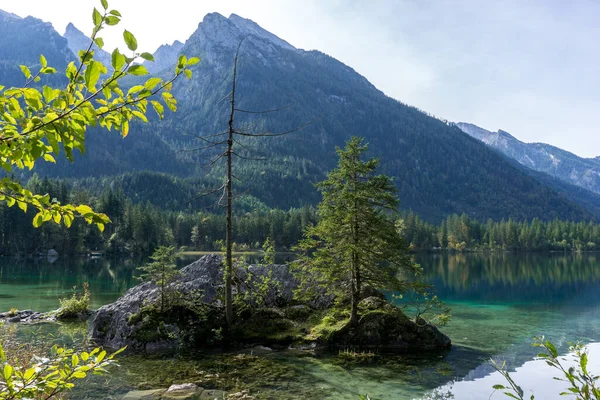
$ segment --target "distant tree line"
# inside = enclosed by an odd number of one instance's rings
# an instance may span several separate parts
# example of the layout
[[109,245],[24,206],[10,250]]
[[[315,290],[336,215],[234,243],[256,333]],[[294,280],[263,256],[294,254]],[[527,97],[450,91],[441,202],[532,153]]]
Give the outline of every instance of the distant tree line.
[[[225,233],[225,215],[210,211],[196,213],[175,211],[154,205],[148,200],[130,199],[119,186],[89,191],[78,186],[72,187],[63,180],[41,179],[35,175],[27,182],[27,188],[38,193],[47,193],[57,201],[91,204],[95,210],[106,214],[112,219],[103,232],[79,219],[75,220],[71,229],[49,223],[36,230],[31,222],[35,210],[24,213],[15,206],[0,205],[0,255],[25,255],[41,253],[53,248],[61,254],[80,254],[96,251],[123,254],[151,254],[159,245],[185,247],[191,250],[220,250]],[[450,215],[438,225],[429,223],[411,211],[404,211],[395,225],[412,251],[585,251],[600,250],[600,225],[592,222],[544,221],[537,219],[527,222],[510,219],[506,220],[481,222],[466,215]],[[285,210],[257,207],[253,212],[249,203],[234,219],[233,234],[236,250],[260,249],[265,240],[270,237],[274,239],[277,250],[289,250],[299,242],[305,227],[317,222],[316,207],[307,206]]]
[[[24,213],[15,206],[0,205],[0,255],[19,255],[42,254],[53,248],[61,254],[83,254],[94,251],[124,254],[151,254],[159,245],[185,247],[194,250],[220,250],[225,233],[225,215],[208,212],[193,213],[164,210],[148,201],[137,203],[126,197],[122,190],[108,188],[97,194],[72,187],[62,180],[41,179],[34,175],[25,186],[39,193],[47,193],[54,199],[61,202],[75,201],[92,205],[95,209],[108,215],[111,220],[103,232],[77,218],[70,229],[53,224],[46,224],[36,230],[31,222],[35,210]],[[307,206],[286,210],[259,210],[238,214],[234,220],[233,230],[236,250],[260,249],[267,238],[274,238],[277,250],[288,250],[300,240],[304,227],[316,223],[316,208]]]
[[404,212],[402,218],[397,221],[397,228],[402,234],[413,251],[445,250],[456,251],[549,251],[557,250],[566,251],[587,251],[600,250],[600,225],[593,222],[577,222],[556,220],[544,221],[537,218],[530,221],[517,221],[513,219],[494,221],[490,219],[485,222],[480,222],[464,214],[460,216],[455,214],[447,217],[440,225],[433,225],[423,220],[413,212]]

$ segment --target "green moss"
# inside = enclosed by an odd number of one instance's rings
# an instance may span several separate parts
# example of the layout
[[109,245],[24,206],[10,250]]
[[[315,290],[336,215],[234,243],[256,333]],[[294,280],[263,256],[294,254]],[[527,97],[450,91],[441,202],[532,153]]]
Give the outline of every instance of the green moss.
[[329,311],[329,313],[323,316],[318,322],[313,325],[308,333],[305,337],[305,339],[310,341],[321,340],[329,341],[333,335],[341,330],[348,324],[349,316],[349,311],[342,309],[334,309]]

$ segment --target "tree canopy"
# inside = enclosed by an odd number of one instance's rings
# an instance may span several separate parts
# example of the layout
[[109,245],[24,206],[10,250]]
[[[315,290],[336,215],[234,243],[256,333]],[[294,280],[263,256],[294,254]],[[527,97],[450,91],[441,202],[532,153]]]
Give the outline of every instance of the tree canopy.
[[345,149],[336,148],[339,159],[337,167],[329,173],[328,178],[317,186],[323,197],[318,207],[319,220],[318,224],[307,229],[299,247],[304,253],[300,261],[309,280],[317,279],[331,291],[337,292],[341,298],[351,298],[351,324],[357,323],[359,302],[362,290],[365,285],[380,289],[404,290],[407,286],[407,280],[400,274],[416,269],[407,254],[407,249],[395,226],[398,204],[395,187],[388,176],[382,174],[376,175],[379,159],[373,158],[364,161],[362,158],[368,147],[357,137],[352,137],[347,143]]
[[[122,34],[129,53],[123,55],[118,48],[113,51],[111,57],[111,71],[101,62],[94,58],[93,44],[102,49],[105,44],[99,34],[104,27],[118,25],[122,15],[116,10],[109,10],[107,0],[101,0],[102,10],[94,9],[92,15],[94,26],[89,47],[79,52],[79,62],[70,62],[64,72],[67,82],[64,87],[56,88],[44,84],[44,77],[57,73],[56,69],[49,65],[45,57],[40,55],[39,66],[33,73],[27,65],[20,66],[24,79],[23,85],[16,87],[0,86],[0,166],[9,174],[15,169],[32,169],[38,161],[54,163],[61,152],[68,160],[73,161],[73,150],[85,151],[85,136],[88,126],[98,126],[120,132],[123,137],[127,136],[130,122],[134,120],[148,122],[147,111],[150,105],[162,119],[165,107],[173,111],[177,110],[177,101],[170,92],[173,81],[183,73],[190,79],[192,75],[190,67],[198,62],[199,58],[180,57],[172,77],[167,80],[152,76],[142,84],[132,86],[126,92],[120,85],[124,78],[149,75],[146,67],[135,62],[140,59],[153,60],[151,53],[137,53],[138,45],[135,36],[126,30]],[[33,193],[11,177],[6,176],[0,180],[0,200],[11,206],[16,205],[25,212],[30,205],[37,210],[32,223],[37,227],[48,220],[70,226],[77,215],[90,224],[95,223],[102,231],[109,218],[104,214],[95,212],[87,205],[62,204],[48,195]],[[161,101],[152,97],[161,93]]]

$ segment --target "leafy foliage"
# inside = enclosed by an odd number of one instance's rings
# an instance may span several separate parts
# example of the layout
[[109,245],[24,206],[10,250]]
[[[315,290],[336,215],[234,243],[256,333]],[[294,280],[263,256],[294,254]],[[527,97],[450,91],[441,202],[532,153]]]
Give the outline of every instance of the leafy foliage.
[[[598,386],[600,376],[592,375],[588,368],[588,351],[580,344],[574,344],[569,347],[569,352],[574,353],[577,364],[571,367],[564,366],[560,358],[557,350],[553,343],[544,339],[536,337],[533,346],[541,348],[543,351],[537,356],[542,360],[561,373],[561,377],[556,379],[569,383],[568,391],[560,393],[560,395],[574,396],[579,400],[596,400],[600,399],[600,389]],[[506,361],[499,365],[494,360],[490,360],[492,365],[505,379],[508,383],[508,386],[500,384],[494,385],[494,390],[501,390],[508,397],[519,400],[525,400],[524,390],[512,379],[506,367]],[[532,393],[528,399],[532,400],[536,397]]]
[[56,316],[63,319],[70,318],[75,318],[81,315],[89,314],[89,300],[90,296],[89,289],[89,284],[86,282],[84,282],[83,287],[83,293],[81,294],[74,293],[71,298],[64,299],[60,299],[60,308]]
[[[94,24],[90,45],[87,50],[79,51],[79,62],[71,61],[64,70],[68,82],[64,88],[55,88],[45,84],[40,88],[43,77],[57,72],[42,54],[39,58],[39,67],[33,72],[25,65],[19,66],[26,81],[23,85],[14,87],[0,86],[0,167],[10,173],[14,168],[31,170],[40,161],[54,163],[61,151],[68,160],[73,161],[73,150],[85,151],[85,134],[88,126],[99,126],[110,130],[114,128],[124,137],[129,133],[129,123],[133,120],[148,122],[146,113],[150,104],[162,119],[164,106],[149,98],[161,92],[163,102],[170,110],[175,111],[177,102],[171,93],[172,83],[178,76],[186,72],[190,66],[198,62],[197,58],[186,59],[177,66],[173,77],[165,82],[159,78],[149,78],[144,84],[131,87],[126,93],[119,87],[119,81],[129,76],[147,75],[145,68],[134,63],[140,54],[135,53],[134,36],[128,32],[124,38],[133,53],[128,57],[115,48],[112,54],[113,73],[109,75],[106,65],[94,59],[92,44],[102,48],[103,42],[99,34],[104,27],[118,24],[121,17],[119,11],[104,9],[102,13],[95,8],[92,15]],[[70,226],[76,216],[82,217],[88,224],[96,224],[102,231],[109,220],[106,215],[94,212],[88,205],[62,204],[46,195],[35,194],[8,177],[0,179],[0,199],[10,207],[16,205],[24,211],[30,206],[38,210],[32,221],[36,228],[50,220]]]
[[73,388],[76,381],[86,378],[90,374],[102,375],[106,373],[109,366],[115,364],[114,356],[124,350],[124,348],[109,356],[106,351],[97,348],[89,352],[77,352],[57,346],[53,347],[48,357],[36,357],[32,360],[31,365],[23,365],[9,361],[4,351],[4,347],[0,343],[0,364],[2,368],[0,375],[0,399],[5,400],[28,399],[51,399]]

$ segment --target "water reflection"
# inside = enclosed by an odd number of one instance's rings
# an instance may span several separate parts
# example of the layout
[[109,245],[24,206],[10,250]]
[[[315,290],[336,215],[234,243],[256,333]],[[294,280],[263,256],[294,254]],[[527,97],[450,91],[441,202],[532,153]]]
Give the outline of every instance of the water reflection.
[[596,253],[571,254],[553,253],[549,254],[531,253],[520,254],[508,253],[493,254],[455,254],[417,255],[415,259],[424,267],[425,279],[435,285],[436,291],[441,297],[454,300],[479,300],[489,302],[537,302],[542,303],[567,301],[572,302],[575,298],[590,302],[590,296],[594,296],[593,301],[600,301],[600,291],[595,290],[600,282],[600,269]]
[[[525,386],[537,379],[541,381],[552,376],[533,376],[521,367],[534,358],[537,350],[530,346],[533,336],[544,334],[558,344],[564,353],[567,341],[582,340],[588,342],[600,342],[600,332],[597,328],[600,317],[600,258],[595,254],[502,254],[417,255],[415,260],[423,266],[425,279],[434,284],[438,295],[452,307],[453,320],[442,330],[451,337],[455,345],[449,353],[438,355],[426,354],[381,358],[381,362],[368,365],[350,365],[341,363],[335,356],[299,356],[287,353],[270,353],[265,355],[261,365],[233,366],[234,372],[224,370],[223,356],[215,355],[184,359],[154,360],[122,359],[126,373],[113,376],[111,386],[121,393],[163,371],[169,371],[170,376],[176,376],[177,371],[210,371],[232,375],[231,379],[262,394],[264,398],[301,399],[309,392],[313,398],[356,399],[359,393],[369,393],[373,399],[418,398],[428,391],[440,387],[440,393],[456,390],[456,400],[475,389],[480,395],[463,398],[488,398],[492,391],[489,378],[493,370],[485,361],[491,357],[507,361],[511,369],[520,368],[520,382]],[[73,287],[89,281],[92,294],[92,306],[96,307],[113,301],[137,282],[136,269],[144,260],[110,259],[59,259],[52,265],[46,260],[0,258],[0,310],[30,308],[42,311],[57,308],[59,298],[69,296]],[[191,256],[179,261],[180,266],[186,265],[200,256]],[[255,255],[249,262],[258,262],[261,255]],[[92,387],[97,388],[107,383],[98,381]],[[106,394],[99,391],[99,398]]]
[[70,296],[73,292],[73,287],[81,288],[82,283],[86,282],[90,283],[91,300],[91,307],[96,308],[113,301],[126,291],[130,287],[137,283],[134,277],[134,272],[141,262],[140,260],[100,258],[60,258],[52,263],[45,259],[0,258],[0,310],[4,311],[14,307],[20,309],[33,309],[37,311],[49,311],[58,307],[58,299]]

